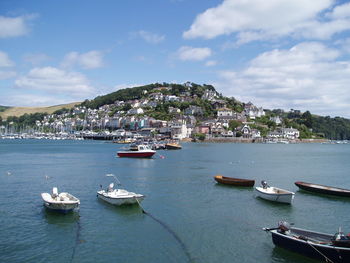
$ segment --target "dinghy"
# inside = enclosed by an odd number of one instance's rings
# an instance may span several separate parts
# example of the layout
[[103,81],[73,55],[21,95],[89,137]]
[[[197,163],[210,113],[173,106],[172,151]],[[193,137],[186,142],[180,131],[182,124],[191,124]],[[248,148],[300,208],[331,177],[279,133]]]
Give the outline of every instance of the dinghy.
[[44,202],[45,207],[51,210],[63,213],[67,213],[79,207],[80,201],[79,199],[74,196],[70,194],[65,192],[59,193],[57,187],[53,187],[52,194],[46,193],[42,193],[41,195]]
[[341,232],[341,228],[335,235],[328,234],[297,228],[292,227],[287,222],[281,221],[276,228],[263,228],[263,230],[268,231],[272,234],[272,240],[275,245],[312,258],[327,262],[340,263],[346,263],[350,262],[350,239],[349,234],[345,235]]
[[324,194],[334,195],[337,196],[341,196],[350,197],[350,190],[341,188],[328,186],[317,184],[302,182],[298,181],[294,183],[297,186],[301,189],[308,191],[313,192]]
[[250,187],[254,186],[255,180],[247,179],[236,178],[228,177],[223,176],[218,174],[219,175],[215,175],[214,178],[218,183],[229,185],[238,186]]
[[265,182],[267,181],[262,181],[262,187],[255,187],[256,192],[259,197],[266,200],[278,202],[283,203],[291,204],[291,203],[294,198],[295,193],[284,189],[283,189],[275,187],[271,187]]

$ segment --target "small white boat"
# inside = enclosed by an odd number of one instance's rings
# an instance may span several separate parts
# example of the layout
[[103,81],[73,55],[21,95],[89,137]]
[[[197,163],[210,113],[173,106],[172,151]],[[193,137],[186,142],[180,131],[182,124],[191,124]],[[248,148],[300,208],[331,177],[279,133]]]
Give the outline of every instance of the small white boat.
[[46,193],[42,193],[41,195],[44,202],[45,207],[46,207],[51,210],[64,213],[67,213],[74,210],[74,209],[79,207],[80,203],[80,200],[74,196],[70,194],[65,192],[59,193],[57,187],[53,187],[52,194]]
[[255,187],[255,189],[259,197],[264,199],[266,200],[278,202],[283,203],[291,204],[295,194],[296,193],[286,190],[275,187],[272,187],[268,186],[266,182],[262,180],[262,187]]
[[108,188],[107,190],[103,190],[97,191],[97,195],[100,199],[105,201],[113,205],[118,205],[116,206],[139,203],[146,197],[144,195],[140,194],[139,194],[122,189],[114,189],[114,183],[111,183]]

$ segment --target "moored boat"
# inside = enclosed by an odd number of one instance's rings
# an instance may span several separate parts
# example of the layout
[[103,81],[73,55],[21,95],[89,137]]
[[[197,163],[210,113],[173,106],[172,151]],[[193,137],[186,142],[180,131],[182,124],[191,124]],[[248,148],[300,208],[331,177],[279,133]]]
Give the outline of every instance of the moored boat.
[[80,201],[79,199],[74,196],[70,194],[65,192],[59,193],[57,187],[54,187],[53,190],[52,194],[46,193],[42,193],[41,195],[44,202],[45,207],[51,210],[63,213],[66,213],[70,212],[79,207]]
[[141,194],[139,194],[122,189],[114,189],[114,183],[111,183],[107,189],[108,190],[102,190],[97,191],[97,195],[100,199],[105,201],[113,205],[118,205],[116,206],[125,205],[139,203],[145,198],[145,196]]
[[255,189],[259,197],[266,200],[283,203],[291,204],[291,203],[294,198],[295,193],[284,189],[283,189],[275,187],[271,187],[264,181],[262,181],[262,187],[255,187]]
[[334,187],[322,185],[298,181],[294,183],[297,186],[301,189],[308,191],[313,192],[324,194],[334,195],[339,196],[343,196],[350,197],[350,190],[348,189],[346,189]]
[[227,177],[220,175],[215,175],[214,178],[218,183],[229,185],[240,186],[250,187],[254,186],[255,180],[245,179],[237,178]]
[[340,231],[334,235],[328,234],[297,228],[292,227],[286,222],[280,222],[277,228],[264,228],[264,230],[272,233],[272,240],[275,245],[312,258],[327,262],[340,263],[346,263],[350,262],[350,240],[349,235],[346,236]]
[[178,150],[182,149],[182,147],[179,143],[175,142],[170,142],[165,144],[165,148],[169,150]]
[[118,157],[140,158],[150,158],[157,152],[153,150],[147,145],[139,144],[141,145],[131,145],[129,149],[130,150],[122,151],[118,151],[117,154]]

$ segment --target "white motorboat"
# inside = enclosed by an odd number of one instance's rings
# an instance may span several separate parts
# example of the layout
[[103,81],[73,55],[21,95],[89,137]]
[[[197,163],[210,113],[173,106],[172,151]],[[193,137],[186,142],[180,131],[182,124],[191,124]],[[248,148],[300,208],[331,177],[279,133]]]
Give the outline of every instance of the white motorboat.
[[118,157],[140,158],[150,158],[157,152],[153,150],[147,145],[141,144],[137,145],[131,145],[128,151],[118,151],[117,154]]
[[52,194],[46,193],[42,193],[41,195],[44,202],[45,207],[46,207],[51,210],[64,213],[67,213],[74,210],[74,209],[79,207],[80,203],[80,200],[74,196],[70,194],[65,192],[59,193],[57,187],[53,187]]
[[97,191],[97,197],[113,205],[118,205],[116,206],[139,203],[146,197],[144,195],[140,194],[139,194],[122,189],[114,189],[114,183],[111,183],[108,188],[107,190],[103,190]]
[[291,204],[294,197],[295,193],[287,190],[275,187],[269,187],[265,181],[262,181],[262,187],[255,187],[258,196],[266,200],[278,202],[283,203]]

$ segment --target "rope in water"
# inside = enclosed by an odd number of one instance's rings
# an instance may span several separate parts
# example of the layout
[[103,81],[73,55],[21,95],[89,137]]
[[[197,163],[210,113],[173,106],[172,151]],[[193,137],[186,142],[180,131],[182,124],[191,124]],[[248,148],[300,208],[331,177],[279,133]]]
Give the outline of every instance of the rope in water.
[[[189,262],[194,262],[194,261],[191,256],[188,249],[185,244],[175,232],[166,224],[151,214],[145,211],[137,199],[136,199],[143,213],[147,215],[162,226],[166,231],[170,233],[179,244],[188,259]],[[80,219],[80,215],[77,221],[77,227],[75,243],[73,249],[71,258],[70,262],[72,263],[73,262],[78,244],[80,244],[80,234],[81,228]]]
[[188,249],[185,244],[175,232],[165,223],[151,214],[145,211],[138,200],[135,198],[141,209],[143,213],[147,215],[162,226],[166,231],[170,233],[179,244],[182,249],[187,257],[189,262],[194,262],[194,260],[191,256]]
[[80,233],[81,229],[80,220],[80,214],[78,217],[77,223],[77,227],[76,236],[75,243],[73,249],[71,258],[70,262],[72,263],[74,259],[76,250],[78,244],[80,244]]

